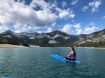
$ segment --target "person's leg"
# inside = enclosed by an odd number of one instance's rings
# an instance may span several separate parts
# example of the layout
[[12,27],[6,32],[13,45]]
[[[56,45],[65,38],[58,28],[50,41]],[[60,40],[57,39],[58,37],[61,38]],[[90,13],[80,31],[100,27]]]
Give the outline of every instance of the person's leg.
[[69,58],[73,61],[75,61],[75,57],[73,57]]
[[64,57],[68,60],[70,60],[70,58],[68,57]]

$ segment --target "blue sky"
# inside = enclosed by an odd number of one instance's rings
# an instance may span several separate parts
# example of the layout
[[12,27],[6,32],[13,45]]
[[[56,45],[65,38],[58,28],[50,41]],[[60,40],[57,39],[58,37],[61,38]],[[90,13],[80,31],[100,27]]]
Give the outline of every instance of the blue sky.
[[69,34],[76,34],[74,35],[83,34],[87,34],[104,29],[105,27],[105,0],[0,0],[0,20],[0,32],[3,32],[7,30],[11,30],[18,33],[21,32],[50,32],[54,30],[60,30]]

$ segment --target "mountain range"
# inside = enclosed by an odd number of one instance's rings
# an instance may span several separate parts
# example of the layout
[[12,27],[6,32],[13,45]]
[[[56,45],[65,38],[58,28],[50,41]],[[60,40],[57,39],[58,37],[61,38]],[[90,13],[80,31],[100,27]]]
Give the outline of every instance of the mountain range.
[[27,46],[32,45],[37,45],[43,47],[66,47],[73,46],[88,47],[105,47],[105,29],[89,34],[85,34],[75,35],[70,35],[64,32],[60,31],[56,30],[58,31],[53,31],[49,33],[39,33],[35,32],[31,33],[27,32],[15,33],[10,30],[8,30],[0,34],[0,44],[6,44],[21,45]]

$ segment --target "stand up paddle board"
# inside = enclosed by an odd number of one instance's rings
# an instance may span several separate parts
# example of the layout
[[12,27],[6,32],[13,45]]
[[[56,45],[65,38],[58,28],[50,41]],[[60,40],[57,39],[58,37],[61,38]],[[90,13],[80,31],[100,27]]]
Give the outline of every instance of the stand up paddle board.
[[72,61],[74,60],[69,60],[62,56],[56,54],[52,54],[51,57],[54,59],[66,62],[70,62],[68,63],[72,62],[76,63],[80,63],[80,61],[78,60]]

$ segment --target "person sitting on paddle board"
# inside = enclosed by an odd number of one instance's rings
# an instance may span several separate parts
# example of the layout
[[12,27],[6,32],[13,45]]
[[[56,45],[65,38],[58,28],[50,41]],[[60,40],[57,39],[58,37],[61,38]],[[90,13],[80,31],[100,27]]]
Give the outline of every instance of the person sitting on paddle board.
[[76,60],[76,52],[74,48],[75,47],[71,47],[70,49],[71,51],[65,58],[69,60],[74,60],[72,61]]

